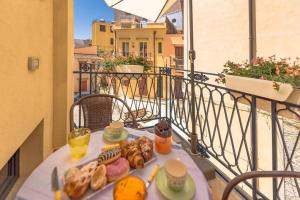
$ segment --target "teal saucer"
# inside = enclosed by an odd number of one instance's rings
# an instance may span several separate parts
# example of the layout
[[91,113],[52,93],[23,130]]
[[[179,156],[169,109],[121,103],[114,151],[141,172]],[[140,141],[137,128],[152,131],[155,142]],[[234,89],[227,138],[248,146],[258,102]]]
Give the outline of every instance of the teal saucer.
[[103,137],[104,140],[110,143],[117,143],[122,141],[126,139],[127,139],[128,135],[128,131],[124,128],[122,131],[120,136],[116,138],[117,137],[113,137],[113,135],[108,132],[107,129],[104,130]]
[[177,192],[172,190],[168,187],[167,182],[166,174],[164,168],[160,168],[156,176],[156,185],[161,194],[167,199],[170,200],[190,200],[194,197],[196,190],[195,184],[191,176],[189,175],[187,175],[187,179],[186,179],[184,187],[181,191]]

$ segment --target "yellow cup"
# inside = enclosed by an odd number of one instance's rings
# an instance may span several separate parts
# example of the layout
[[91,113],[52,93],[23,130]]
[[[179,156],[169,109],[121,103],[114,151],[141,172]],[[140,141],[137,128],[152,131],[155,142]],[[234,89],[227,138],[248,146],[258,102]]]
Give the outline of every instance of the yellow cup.
[[86,155],[90,139],[90,133],[91,133],[90,129],[84,128],[78,128],[80,129],[76,129],[71,132],[68,137],[68,142],[70,149],[71,158],[77,160],[81,158]]

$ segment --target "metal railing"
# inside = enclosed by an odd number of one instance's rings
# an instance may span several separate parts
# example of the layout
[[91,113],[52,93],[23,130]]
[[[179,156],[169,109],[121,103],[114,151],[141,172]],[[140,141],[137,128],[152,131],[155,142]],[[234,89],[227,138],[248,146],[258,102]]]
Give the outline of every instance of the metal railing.
[[[214,81],[218,74],[199,72],[195,72],[196,131],[198,138],[198,145],[204,156],[208,157],[218,168],[218,172],[225,180],[229,181],[235,177],[251,171],[300,171],[300,105],[268,99],[243,92],[230,89],[218,84]],[[176,75],[171,68],[158,68],[156,72],[130,73],[105,72],[103,65],[92,69],[89,64],[83,64],[78,71],[74,71],[75,78],[78,83],[78,96],[101,93],[114,94],[126,101],[132,111],[136,112],[137,121],[142,122],[157,120],[164,118],[170,121],[175,131],[188,141],[191,133],[191,80],[189,71],[176,69],[183,72],[183,76]],[[271,182],[265,182],[255,179],[244,181],[242,186],[237,191],[246,199],[252,198],[273,199],[291,199],[300,197],[299,180],[295,178],[278,178],[274,177]],[[83,78],[87,78],[89,87],[85,94],[80,90]]]

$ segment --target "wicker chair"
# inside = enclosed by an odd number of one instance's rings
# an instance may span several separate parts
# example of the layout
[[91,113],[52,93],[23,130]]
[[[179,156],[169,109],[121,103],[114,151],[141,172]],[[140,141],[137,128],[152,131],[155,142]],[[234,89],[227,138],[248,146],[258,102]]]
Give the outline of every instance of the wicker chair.
[[[222,200],[228,200],[229,198],[229,196],[232,190],[240,183],[247,180],[247,179],[260,178],[300,178],[300,172],[284,171],[251,171],[253,172],[248,172],[238,176],[229,182],[224,191],[222,198]],[[258,199],[254,197],[253,199]]]
[[[73,115],[75,106],[79,106],[79,110],[81,108],[83,116],[84,127],[90,128],[92,132],[95,131],[100,130],[104,128],[110,124],[113,120],[113,111],[116,107],[119,108],[119,103],[122,103],[120,117],[116,120],[124,120],[125,125],[132,124],[131,127],[136,128],[137,126],[136,119],[133,113],[130,109],[128,105],[121,99],[117,97],[112,95],[102,94],[98,94],[96,95],[92,95],[83,97],[76,102],[71,106],[70,113],[70,130],[73,130],[75,125]],[[125,109],[128,112],[130,117],[122,117],[122,112],[123,114]]]

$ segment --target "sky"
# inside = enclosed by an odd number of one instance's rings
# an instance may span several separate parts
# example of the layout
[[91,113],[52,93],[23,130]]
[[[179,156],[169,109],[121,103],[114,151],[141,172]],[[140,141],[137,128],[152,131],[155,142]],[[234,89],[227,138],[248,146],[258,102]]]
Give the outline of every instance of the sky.
[[109,8],[104,1],[105,0],[74,0],[74,38],[77,39],[91,39],[91,25],[93,20],[98,19],[104,19],[107,21],[112,21],[114,17],[114,14],[113,9]]

